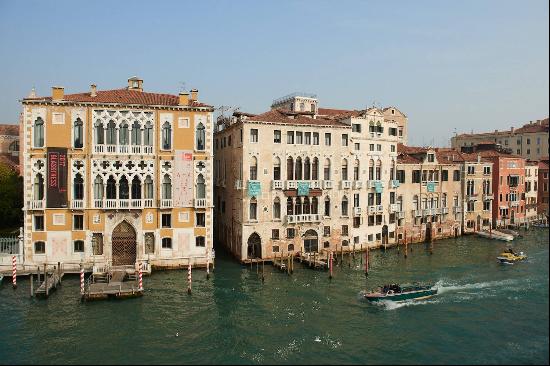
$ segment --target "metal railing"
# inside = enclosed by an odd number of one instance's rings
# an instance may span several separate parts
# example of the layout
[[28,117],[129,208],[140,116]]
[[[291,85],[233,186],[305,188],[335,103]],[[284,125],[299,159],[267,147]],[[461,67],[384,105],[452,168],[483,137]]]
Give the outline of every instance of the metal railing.
[[207,201],[204,197],[203,199],[194,199],[194,207],[197,208],[205,208],[207,203]]
[[321,220],[321,215],[319,214],[302,214],[298,215],[287,215],[286,217],[286,221],[288,224],[299,223],[320,222]]
[[0,254],[5,254],[3,255],[12,254],[19,254],[19,240],[17,236],[11,236],[9,237],[0,237]]

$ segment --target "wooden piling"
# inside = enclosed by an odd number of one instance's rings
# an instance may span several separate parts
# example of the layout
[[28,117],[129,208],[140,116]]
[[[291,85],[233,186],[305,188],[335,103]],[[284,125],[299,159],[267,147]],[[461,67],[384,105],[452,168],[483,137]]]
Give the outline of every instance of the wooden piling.
[[58,262],[58,271],[59,285],[61,285],[61,276],[62,278],[61,273],[62,273],[61,268],[61,264],[62,263]]
[[362,246],[363,248],[362,242],[360,245],[361,250],[360,248],[360,253],[361,253],[359,257],[360,257],[360,263],[362,266],[363,262],[363,258],[362,254],[363,250]]
[[365,253],[365,276],[368,277],[369,267],[369,247],[367,246]]
[[263,284],[265,280],[264,274],[265,266],[265,262],[266,261],[262,260],[262,274],[261,279]]
[[33,297],[34,295],[34,282],[33,284],[34,277],[32,273],[30,273],[30,296]]
[[332,252],[330,252],[328,253],[329,259],[329,280],[331,280],[333,276],[333,257]]
[[44,281],[45,285],[46,297],[50,296],[49,295],[48,278],[47,270],[47,266],[48,265],[44,264]]

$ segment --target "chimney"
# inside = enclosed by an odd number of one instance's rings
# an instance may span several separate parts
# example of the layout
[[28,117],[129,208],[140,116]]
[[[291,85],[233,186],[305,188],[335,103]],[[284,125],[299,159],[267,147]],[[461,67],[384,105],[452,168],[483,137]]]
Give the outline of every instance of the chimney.
[[52,100],[63,100],[64,94],[64,87],[63,87],[56,86],[52,87]]
[[477,158],[477,162],[480,163],[481,161],[481,156],[478,152]]
[[514,133],[514,127],[511,127],[510,129],[511,133]]
[[191,92],[191,101],[197,101],[198,95],[198,90],[196,89],[192,89]]
[[179,95],[178,105],[182,106],[186,106],[189,105],[189,93],[187,92],[180,92]]
[[128,90],[130,90],[143,91],[143,80],[135,76],[128,79]]
[[96,84],[91,84],[90,89],[90,93],[91,97],[96,97],[97,95]]

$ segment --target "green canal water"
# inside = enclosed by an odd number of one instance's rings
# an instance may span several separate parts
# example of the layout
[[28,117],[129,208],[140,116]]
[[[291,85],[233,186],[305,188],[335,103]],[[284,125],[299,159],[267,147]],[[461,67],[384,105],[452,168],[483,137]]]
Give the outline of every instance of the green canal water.
[[[529,257],[527,261],[512,265],[499,265],[495,258],[508,244],[470,236],[436,242],[431,256],[425,245],[415,245],[407,258],[395,249],[371,252],[371,272],[366,280],[359,256],[354,259],[345,257],[342,266],[336,266],[333,280],[329,281],[327,272],[313,271],[296,262],[294,275],[288,276],[267,265],[263,285],[255,270],[239,265],[218,249],[215,274],[207,281],[204,271],[193,271],[193,295],[186,294],[186,271],[158,272],[144,279],[145,296],[137,299],[83,303],[78,302],[79,281],[77,277],[66,277],[61,288],[44,301],[29,298],[29,280],[20,278],[18,289],[14,291],[6,278],[0,288],[0,363],[99,363],[196,363],[251,364],[266,363],[299,364],[354,363],[549,364],[549,258],[547,229],[532,229],[513,243],[515,249],[524,251]],[[433,298],[416,302],[371,304],[361,299],[360,292],[386,282],[411,283],[416,281],[435,282],[440,292]]]

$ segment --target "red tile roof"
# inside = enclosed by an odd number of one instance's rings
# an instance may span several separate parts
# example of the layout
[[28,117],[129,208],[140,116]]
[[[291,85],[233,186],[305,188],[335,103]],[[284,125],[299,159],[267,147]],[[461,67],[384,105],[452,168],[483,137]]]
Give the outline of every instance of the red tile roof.
[[[63,96],[63,101],[94,103],[108,103],[129,104],[140,105],[163,106],[178,106],[179,96],[177,95],[143,92],[138,90],[120,89],[113,89],[115,90],[96,91],[97,95],[93,98],[90,93],[67,94]],[[53,97],[47,97],[24,98],[24,101],[42,101],[51,102]],[[197,101],[190,101],[190,107],[207,107],[212,108],[211,106]]]
[[329,125],[331,126],[350,127],[349,125],[345,124],[333,119],[323,118],[311,118],[300,115],[293,116],[296,118],[291,118],[292,114],[286,113],[279,109],[275,109],[264,113],[248,118],[248,121],[269,122],[289,124],[296,125],[311,125],[324,126]]
[[19,125],[7,124],[0,124],[0,135],[4,135],[17,136],[19,135]]
[[328,116],[335,116],[346,115],[356,113],[360,111],[355,110],[336,109],[328,108],[318,108],[318,113],[319,115]]

